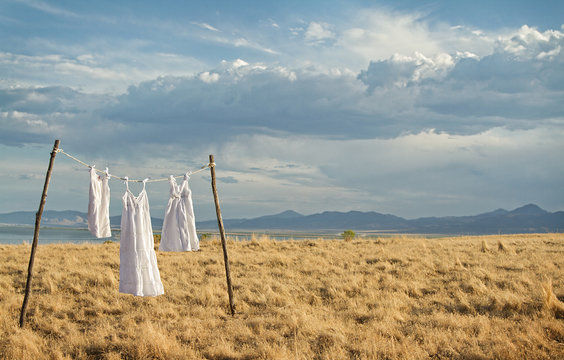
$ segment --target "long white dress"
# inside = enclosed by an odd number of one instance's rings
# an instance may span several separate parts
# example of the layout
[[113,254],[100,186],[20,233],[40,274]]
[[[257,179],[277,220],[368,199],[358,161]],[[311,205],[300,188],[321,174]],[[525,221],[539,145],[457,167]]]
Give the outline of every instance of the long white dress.
[[123,197],[123,209],[121,221],[120,248],[120,272],[119,291],[123,293],[127,293],[139,296],[156,296],[164,293],[157,262],[156,254],[154,248],[153,234],[150,216],[149,204],[145,187],[146,179],[143,183],[143,189],[136,198],[129,189],[126,181],[126,191]]
[[199,250],[199,240],[196,232],[195,219],[191,191],[189,184],[189,175],[186,174],[181,185],[179,187],[174,177],[170,175],[170,196],[165,213],[159,249],[161,251],[194,251]]
[[89,200],[88,213],[88,230],[97,238],[111,237],[111,232],[109,214],[110,190],[108,182],[109,178],[108,170],[103,177],[97,175],[94,167],[90,167],[90,174]]

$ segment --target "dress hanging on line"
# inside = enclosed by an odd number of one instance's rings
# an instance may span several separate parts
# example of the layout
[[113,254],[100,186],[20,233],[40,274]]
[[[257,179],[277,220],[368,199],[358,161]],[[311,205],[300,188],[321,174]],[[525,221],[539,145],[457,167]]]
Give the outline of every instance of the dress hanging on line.
[[97,238],[111,237],[111,232],[109,214],[110,190],[108,182],[109,178],[109,174],[107,168],[105,175],[102,177],[97,175],[94,167],[90,167],[90,174],[89,200],[88,211],[88,230]]
[[143,189],[136,198],[129,189],[126,177],[126,191],[123,197],[123,208],[121,222],[120,249],[120,271],[119,292],[132,294],[138,296],[156,296],[164,293],[156,258],[148,199],[145,187],[146,180],[143,181]]
[[175,179],[171,174],[170,181],[170,197],[167,206],[163,223],[161,238],[159,249],[161,251],[194,251],[199,250],[199,240],[196,232],[195,219],[191,191],[189,185],[189,175],[186,174],[182,183],[179,187]]

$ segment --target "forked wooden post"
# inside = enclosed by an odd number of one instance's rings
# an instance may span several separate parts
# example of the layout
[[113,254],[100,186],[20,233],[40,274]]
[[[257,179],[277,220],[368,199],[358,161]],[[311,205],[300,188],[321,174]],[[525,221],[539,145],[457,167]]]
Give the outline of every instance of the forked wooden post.
[[55,158],[60,142],[59,140],[55,140],[54,146],[52,151],[48,168],[46,175],[43,191],[40,202],[39,208],[36,214],[34,236],[32,244],[30,257],[24,299],[22,305],[19,322],[19,326],[23,327],[25,319],[25,314],[31,288],[32,275],[34,260],[38,239],[42,214],[46,200],[49,183]]
[[229,299],[229,303],[232,316],[235,314],[235,307],[233,297],[233,293],[230,274],[228,256],[225,234],[220,208],[216,184],[216,183],[214,156],[209,154],[209,159],[211,175],[212,190],[215,204],[216,212],[220,234],[223,251],[225,268],[226,272],[227,284]]

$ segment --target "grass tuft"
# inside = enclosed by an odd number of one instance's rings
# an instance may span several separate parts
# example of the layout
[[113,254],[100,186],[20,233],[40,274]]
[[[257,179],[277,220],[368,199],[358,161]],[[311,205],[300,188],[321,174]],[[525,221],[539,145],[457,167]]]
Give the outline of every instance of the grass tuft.
[[498,245],[498,251],[503,252],[508,252],[509,250],[509,249],[502,240],[503,239],[498,239],[497,243]]
[[484,252],[485,253],[489,251],[490,250],[488,245],[485,239],[482,239],[481,244],[481,252]]
[[564,319],[564,303],[558,299],[558,298],[554,293],[553,288],[552,281],[546,280],[541,285],[543,290],[544,296],[544,304],[548,310],[552,312],[557,319]]

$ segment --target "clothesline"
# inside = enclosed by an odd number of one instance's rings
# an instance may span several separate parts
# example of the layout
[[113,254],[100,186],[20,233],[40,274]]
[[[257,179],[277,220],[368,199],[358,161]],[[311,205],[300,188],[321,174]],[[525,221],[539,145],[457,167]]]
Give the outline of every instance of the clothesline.
[[[136,182],[154,182],[167,181],[171,178],[167,178],[151,179],[150,178],[143,180],[133,180],[126,177],[122,177],[110,174],[107,175],[111,178],[112,177],[123,181]],[[65,155],[71,159],[89,168],[94,168],[95,171],[104,174],[107,172],[105,171],[96,169],[92,166],[67,153],[60,148],[56,151]],[[215,166],[215,163],[208,163],[208,164],[201,166],[198,170],[194,171],[189,171],[187,175],[192,175],[210,168]],[[183,178],[184,174],[182,175],[174,176],[174,178]]]

